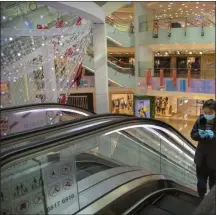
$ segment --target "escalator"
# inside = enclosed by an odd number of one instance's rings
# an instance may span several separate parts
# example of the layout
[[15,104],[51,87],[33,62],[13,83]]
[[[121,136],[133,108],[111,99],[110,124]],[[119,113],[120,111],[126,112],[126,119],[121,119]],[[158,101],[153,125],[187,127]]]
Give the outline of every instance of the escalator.
[[[80,212],[80,214],[92,214],[94,208],[96,214],[106,214],[108,213],[101,213],[104,209],[114,211],[108,214],[121,214],[116,207],[122,208],[123,212],[127,211],[146,196],[161,189],[172,188],[187,192],[195,196],[195,170],[193,166],[193,155],[195,148],[180,133],[170,126],[160,121],[147,119],[140,119],[133,117],[123,118],[83,128],[84,122],[78,126],[80,128],[73,132],[68,132],[70,128],[65,129],[66,134],[57,135],[53,138],[47,138],[46,140],[30,141],[26,146],[19,146],[15,147],[9,151],[1,152],[1,156],[2,178],[1,182],[4,189],[14,190],[15,183],[21,186],[27,185],[27,181],[34,177],[41,177],[44,185],[39,187],[35,191],[29,188],[30,192],[23,193],[20,197],[20,201],[26,201],[22,210],[17,206],[18,200],[17,196],[11,199],[3,206],[5,211],[10,209],[6,205],[12,206],[13,214],[21,214],[13,210],[22,211],[22,214],[36,214],[40,212],[43,214],[72,214]],[[39,206],[31,202],[31,207],[25,210],[28,205],[26,199],[34,196],[36,192],[42,192],[44,199]],[[120,207],[120,203],[114,205],[109,209],[112,204],[129,195],[131,204],[126,204],[127,199],[121,202],[124,207]],[[72,181],[76,186],[69,188],[62,184],[65,180],[68,182]],[[50,183],[50,171],[57,172],[58,177],[54,177]],[[55,207],[55,203],[61,200],[60,207]],[[70,195],[66,200],[70,202],[65,205],[65,196]],[[68,167],[63,173],[61,166]],[[60,194],[54,194],[53,186],[58,189],[55,192]],[[166,135],[171,136],[168,141],[165,140]],[[158,130],[162,128],[160,136]],[[68,174],[67,170],[74,174]],[[56,129],[53,133],[58,133]],[[72,202],[72,192],[74,200]],[[13,144],[16,146],[16,140]],[[167,195],[176,195],[171,193]],[[49,197],[50,193],[53,197]],[[97,204],[97,208],[93,206]]]
[[[108,61],[107,59],[108,67],[108,77],[111,81],[116,83],[122,87],[129,88],[135,88],[135,70],[134,65],[130,64],[121,65],[117,59],[109,55],[108,56]],[[94,73],[95,68],[93,56],[93,53],[91,49],[88,49],[88,55],[85,55],[84,58],[83,65],[87,70],[92,72]]]
[[5,108],[0,109],[1,117],[1,136],[5,136],[11,134],[38,128],[50,125],[61,123],[61,122],[80,118],[85,116],[89,116],[95,114],[92,111],[72,106],[54,103],[49,103],[43,104],[34,104]]

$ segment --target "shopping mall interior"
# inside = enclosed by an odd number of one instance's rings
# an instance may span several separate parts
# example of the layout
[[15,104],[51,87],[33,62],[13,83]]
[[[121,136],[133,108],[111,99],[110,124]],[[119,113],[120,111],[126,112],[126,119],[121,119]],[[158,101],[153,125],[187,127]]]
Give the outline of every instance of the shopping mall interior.
[[198,142],[192,139],[191,131],[196,121],[203,113],[204,101],[211,99],[215,100],[216,82],[216,27],[216,1],[149,1],[137,2],[129,1],[111,2],[107,1],[41,2],[32,2],[6,1],[1,3],[1,152],[1,187],[1,207],[4,215],[17,214],[140,214],[153,215],[157,214],[174,215],[191,214],[200,207],[198,202],[196,169],[194,158]]

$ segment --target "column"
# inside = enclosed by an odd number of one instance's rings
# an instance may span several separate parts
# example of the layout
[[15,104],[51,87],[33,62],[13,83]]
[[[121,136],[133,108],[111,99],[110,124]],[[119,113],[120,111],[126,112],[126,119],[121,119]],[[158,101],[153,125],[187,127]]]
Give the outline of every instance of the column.
[[[140,94],[139,93],[138,83],[139,77],[144,77],[146,76],[145,71],[146,73],[146,69],[150,69],[151,67],[152,75],[154,74],[154,56],[152,50],[148,47],[140,43],[140,39],[143,35],[143,32],[147,31],[152,31],[152,22],[153,20],[151,12],[146,10],[144,7],[144,3],[142,2],[134,2],[134,19],[135,39],[135,77],[136,85],[135,83],[136,89],[136,94]],[[148,23],[144,23],[147,22],[148,20]]]
[[96,113],[107,113],[109,112],[109,108],[108,87],[108,76],[107,55],[107,45],[106,32],[105,25],[103,24],[94,24],[93,31],[93,48],[94,52],[95,74],[95,89]]
[[54,51],[52,46],[47,46],[43,48],[42,59],[46,59],[43,62],[44,79],[45,83],[45,92],[46,102],[50,102],[57,103],[58,96],[57,93],[57,87],[55,70],[54,57]]

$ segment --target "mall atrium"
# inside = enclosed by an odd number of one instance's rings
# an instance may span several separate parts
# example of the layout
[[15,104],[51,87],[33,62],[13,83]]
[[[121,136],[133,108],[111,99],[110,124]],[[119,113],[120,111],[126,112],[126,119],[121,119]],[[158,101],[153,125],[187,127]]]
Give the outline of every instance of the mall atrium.
[[216,26],[216,1],[145,1],[141,2],[125,1],[116,2],[90,1],[65,1],[35,2],[3,1],[1,5],[1,160],[2,176],[1,207],[4,215],[15,214],[140,214],[154,215],[158,214],[173,215],[192,214],[197,208],[197,180],[194,156],[198,142],[192,139],[191,131],[197,119],[203,112],[203,104],[210,99],[215,100],[216,84]]

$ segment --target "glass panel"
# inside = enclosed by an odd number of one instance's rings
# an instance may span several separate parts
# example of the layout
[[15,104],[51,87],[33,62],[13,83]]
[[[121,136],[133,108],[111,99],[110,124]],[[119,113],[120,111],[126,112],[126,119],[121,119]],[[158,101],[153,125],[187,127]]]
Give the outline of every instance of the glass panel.
[[187,184],[194,185],[196,184],[195,170],[193,160],[193,154],[191,154],[191,149],[194,153],[194,150],[192,149],[178,137],[176,139],[168,132],[160,131],[160,128],[156,130],[156,129],[143,126],[133,127],[131,128],[122,129],[112,132],[108,133],[104,135],[100,136],[100,144],[97,152],[104,156],[112,159],[119,162],[123,165],[134,166],[141,167],[155,173],[160,174],[164,174],[181,181]]
[[75,108],[65,107],[60,105],[57,107],[43,108],[39,106],[31,107],[30,111],[28,106],[27,105],[27,110],[22,109],[6,111],[1,111],[1,135],[4,136],[16,133],[30,130],[43,127],[54,124],[57,124],[61,122],[92,115],[92,114],[87,111]]

